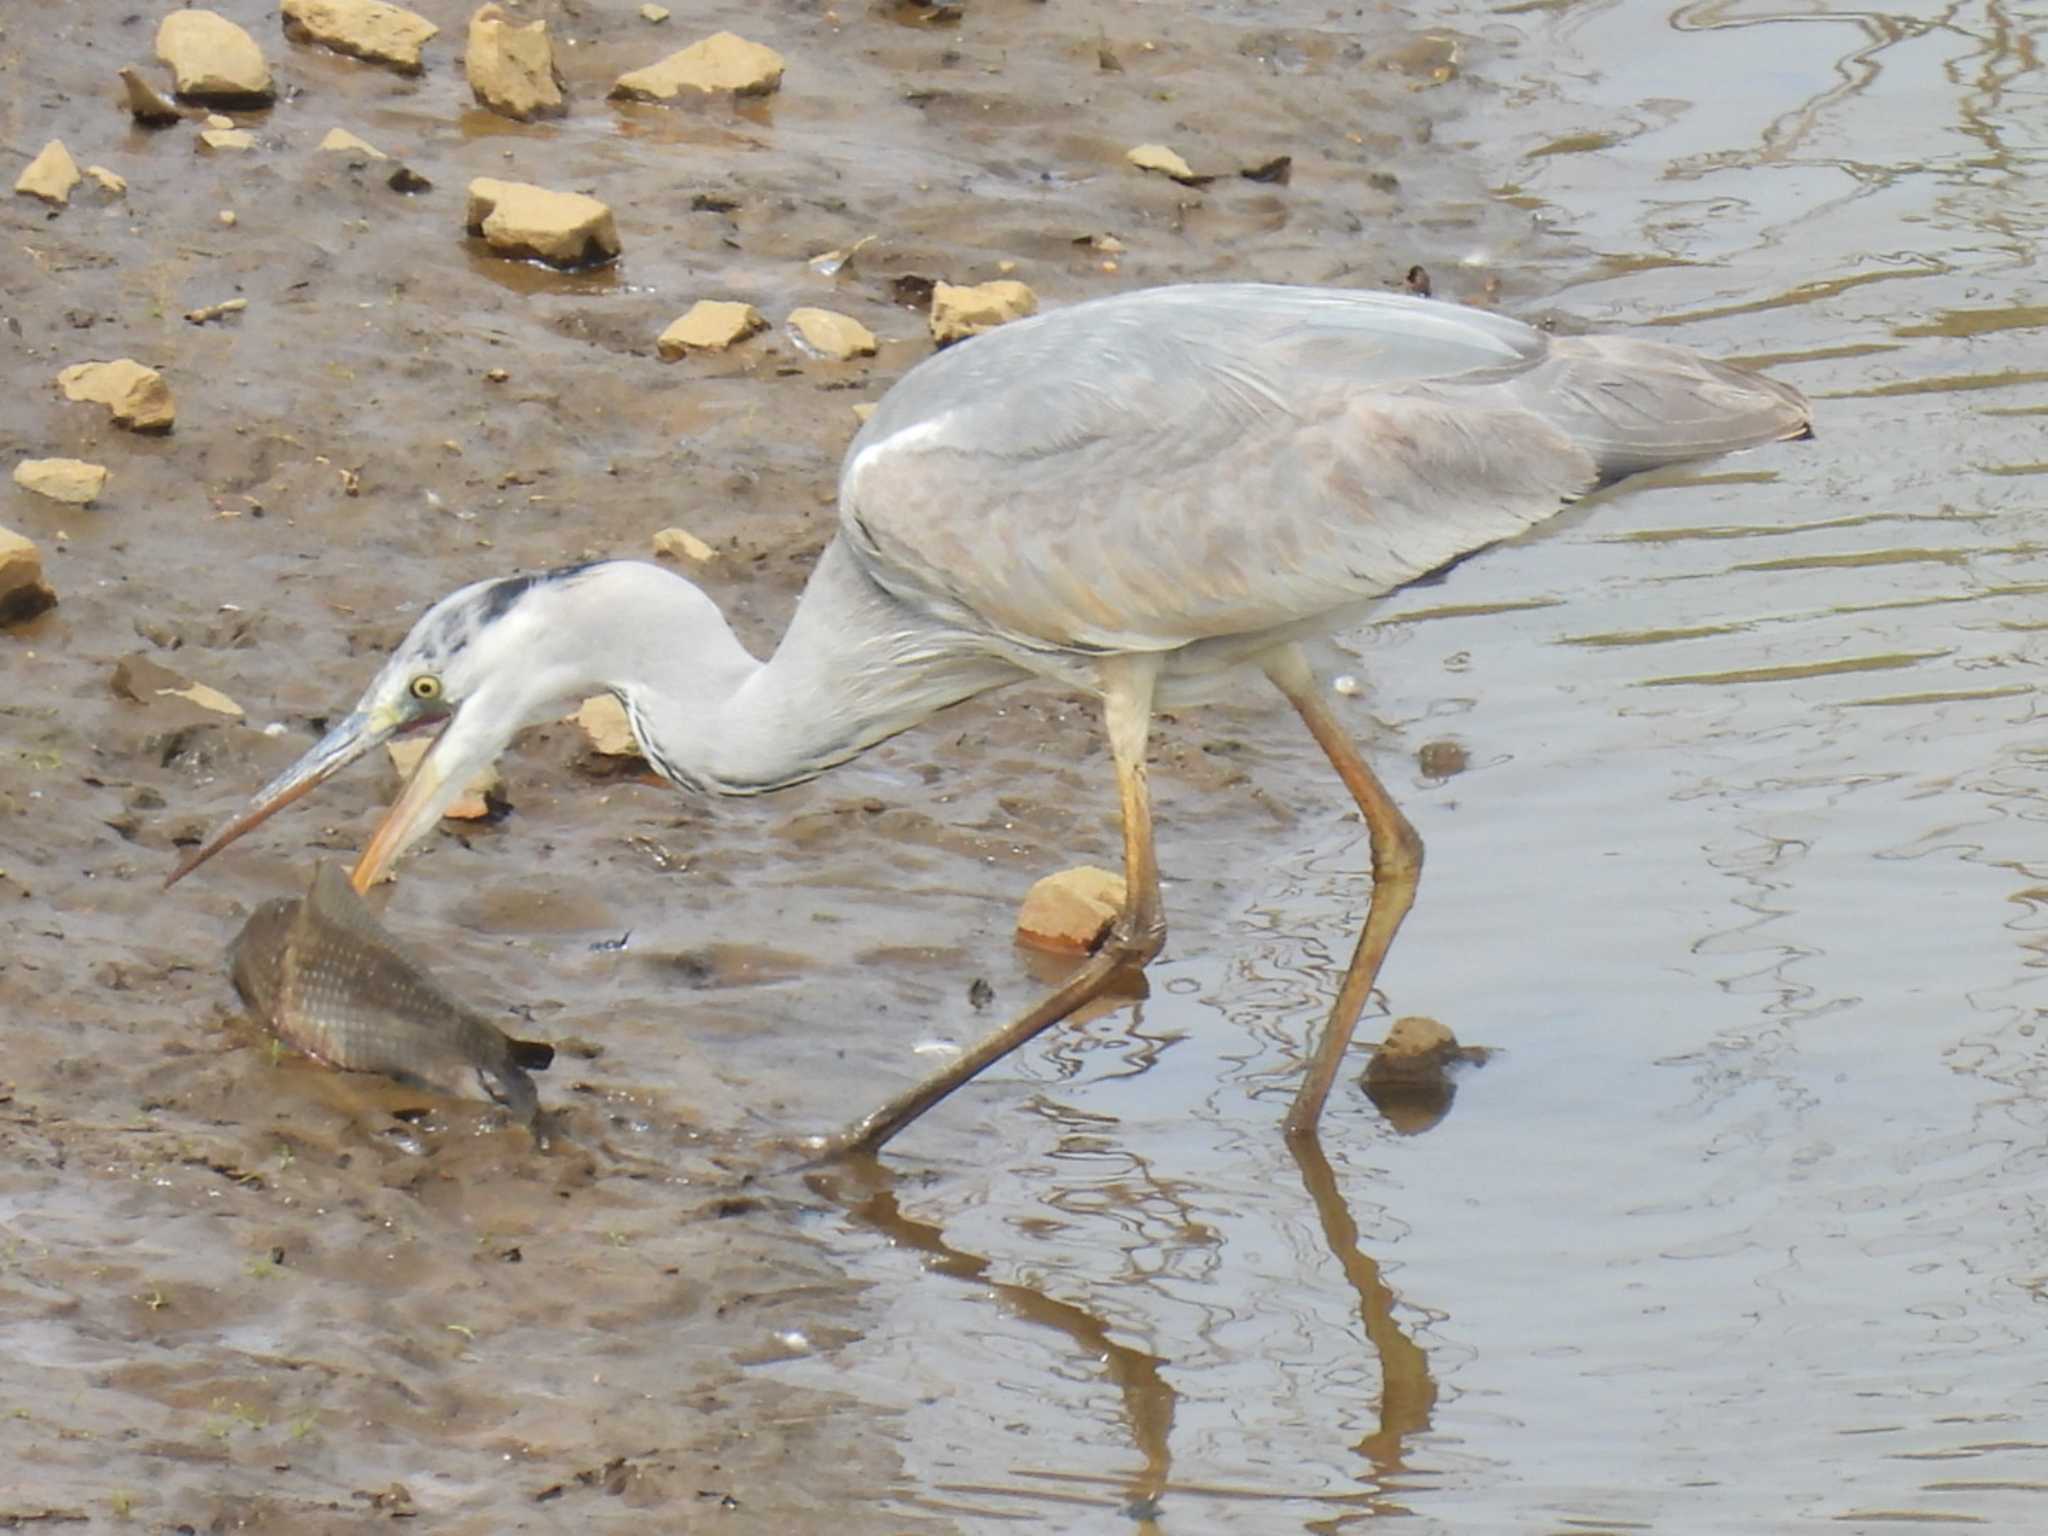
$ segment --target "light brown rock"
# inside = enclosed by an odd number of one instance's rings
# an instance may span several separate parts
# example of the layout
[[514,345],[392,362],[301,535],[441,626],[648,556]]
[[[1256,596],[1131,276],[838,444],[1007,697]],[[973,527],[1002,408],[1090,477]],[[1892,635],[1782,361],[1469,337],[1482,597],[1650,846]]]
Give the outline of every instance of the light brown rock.
[[108,168],[97,164],[87,166],[84,175],[111,196],[124,196],[128,185],[125,179]]
[[198,137],[197,148],[206,152],[247,151],[256,148],[256,138],[247,130],[231,127],[210,127],[202,131]]
[[988,330],[1007,322],[1034,314],[1038,305],[1035,294],[1024,282],[1004,279],[976,285],[954,285],[942,282],[934,286],[929,319],[930,332],[934,340],[942,345]]
[[844,360],[859,356],[873,355],[877,349],[877,340],[871,331],[852,317],[815,307],[804,307],[791,312],[788,318],[788,328],[801,345],[820,356],[836,360]]
[[688,561],[699,564],[707,563],[715,558],[716,550],[702,539],[680,527],[671,527],[656,532],[652,539],[652,548],[656,556]]
[[1124,903],[1125,883],[1121,876],[1095,866],[1080,866],[1047,876],[1035,883],[1022,903],[1017,924],[1017,941],[1038,948],[1060,952],[1087,953],[1097,947]]
[[52,138],[20,174],[14,185],[15,194],[35,197],[58,208],[68,204],[69,195],[81,179],[76,163],[61,141]]
[[159,127],[177,123],[182,120],[182,113],[134,68],[126,66],[117,72],[124,85],[124,101],[132,117],[142,125]]
[[56,592],[44,580],[40,551],[32,541],[11,530],[0,528],[0,626],[24,622],[42,613],[57,602]]
[[[482,820],[492,815],[491,797],[501,797],[502,779],[495,766],[489,766],[475,775],[443,813],[444,820]],[[387,753],[402,781],[409,780],[421,760],[434,744],[431,736],[390,741],[387,745]]]
[[1380,1076],[1439,1072],[1460,1057],[1460,1047],[1452,1031],[1437,1020],[1424,1016],[1404,1016],[1393,1021],[1369,1063],[1368,1072]]
[[739,301],[700,300],[686,313],[671,323],[657,339],[658,354],[664,359],[674,361],[690,350],[723,350],[768,327],[768,322],[755,306]]
[[76,505],[89,505],[99,496],[108,478],[108,469],[77,459],[24,459],[15,466],[12,475],[14,483],[34,493],[56,501]]
[[1144,144],[1127,151],[1125,160],[1139,169],[1158,173],[1185,184],[1191,184],[1201,180],[1182,157],[1169,147],[1158,144]]
[[561,268],[607,263],[619,255],[621,246],[611,211],[602,201],[581,194],[556,192],[529,184],[479,177],[469,184],[466,224],[470,232],[481,236],[499,254],[537,259]]
[[570,718],[584,733],[592,750],[599,755],[614,757],[638,757],[642,755],[640,746],[632,731],[624,706],[614,694],[604,693],[588,698]]
[[380,0],[281,0],[281,16],[287,35],[302,41],[311,41],[368,62],[384,64],[405,75],[422,72],[422,48],[440,29],[420,15]]
[[671,101],[689,91],[705,94],[728,92],[740,95],[766,94],[778,90],[785,67],[784,58],[772,48],[756,44],[729,32],[719,32],[670,55],[655,64],[620,76],[609,94],[614,98]]
[[172,67],[176,94],[194,100],[239,104],[268,103],[274,96],[273,80],[260,48],[247,31],[221,15],[207,10],[186,9],[171,11],[160,24],[155,41],[157,57]]
[[353,154],[374,160],[388,160],[389,156],[352,133],[337,126],[330,129],[317,148],[321,151]]
[[116,424],[142,432],[169,432],[175,421],[175,406],[169,387],[157,371],[125,357],[111,362],[90,362],[69,366],[59,373],[57,383],[67,399],[108,405]]
[[640,6],[638,14],[648,23],[657,25],[665,22],[669,19],[671,12],[666,8],[656,4],[648,3]]
[[490,110],[518,120],[558,114],[565,110],[564,97],[544,19],[522,25],[514,21],[496,4],[487,4],[476,10],[469,23],[465,60],[466,77],[476,101]]
[[118,660],[109,682],[116,696],[149,707],[177,719],[202,722],[208,714],[239,718],[244,714],[240,706],[218,690],[196,682],[143,654],[131,654]]

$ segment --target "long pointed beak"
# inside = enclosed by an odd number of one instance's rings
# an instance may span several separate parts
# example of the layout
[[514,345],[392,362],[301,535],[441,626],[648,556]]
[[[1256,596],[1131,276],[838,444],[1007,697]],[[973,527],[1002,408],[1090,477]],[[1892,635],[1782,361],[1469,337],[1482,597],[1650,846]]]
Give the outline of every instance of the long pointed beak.
[[165,881],[166,890],[234,841],[304,795],[393,734],[396,725],[380,725],[362,710],[356,710],[329,730],[325,736],[291,766],[259,790],[246,808],[224,825],[206,843],[184,859]]

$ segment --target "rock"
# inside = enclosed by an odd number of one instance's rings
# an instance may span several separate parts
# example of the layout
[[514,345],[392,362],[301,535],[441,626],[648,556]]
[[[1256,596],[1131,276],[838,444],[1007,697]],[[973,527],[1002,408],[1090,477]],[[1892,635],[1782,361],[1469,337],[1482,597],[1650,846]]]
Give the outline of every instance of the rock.
[[1367,1072],[1374,1076],[1414,1076],[1438,1073],[1460,1057],[1460,1048],[1452,1031],[1438,1021],[1424,1016],[1403,1016],[1392,1023],[1370,1061]]
[[1035,313],[1038,303],[1032,290],[1022,282],[1005,279],[971,286],[936,283],[932,295],[929,322],[932,339],[943,345]]
[[805,307],[793,311],[788,318],[788,328],[801,346],[817,355],[834,360],[842,360],[875,354],[878,343],[872,332],[852,317],[819,308]]
[[1097,948],[1126,899],[1124,878],[1095,866],[1079,866],[1045,877],[1034,884],[1021,906],[1017,924],[1017,941],[1042,949],[1083,954]]
[[497,4],[485,4],[470,19],[465,60],[466,78],[477,102],[492,111],[519,120],[562,113],[566,106],[544,19],[517,25]]
[[422,73],[422,47],[440,29],[423,17],[380,0],[281,0],[281,17],[287,34],[297,40],[316,42],[347,55],[390,66],[404,75]]
[[1184,184],[1195,185],[1213,178],[1199,177],[1181,156],[1167,146],[1156,144],[1144,144],[1127,151],[1126,160],[1139,169],[1158,173]]
[[1394,1020],[1363,1074],[1364,1090],[1394,1130],[1405,1135],[1419,1134],[1432,1128],[1448,1113],[1458,1088],[1450,1069],[1463,1064],[1483,1065],[1490,1053],[1484,1048],[1461,1048],[1451,1031],[1433,1018],[1408,1016]]
[[199,135],[198,146],[201,150],[213,152],[253,150],[257,145],[253,134],[243,129],[229,127],[225,128],[207,128]]
[[74,459],[26,459],[17,464],[12,475],[14,483],[34,493],[56,501],[82,506],[91,504],[103,490],[109,473],[105,467]]
[[155,45],[158,58],[172,67],[176,94],[191,100],[246,105],[268,104],[275,96],[271,75],[260,48],[244,29],[213,11],[188,9],[171,11],[159,25]]
[[182,114],[174,104],[160,93],[133,67],[123,67],[117,74],[123,83],[125,105],[136,122],[146,126],[159,127],[175,124],[182,120]]
[[98,165],[89,165],[85,170],[85,176],[94,182],[104,191],[112,196],[124,196],[127,189],[127,183],[125,179],[108,168]]
[[1446,738],[1425,743],[1417,752],[1418,767],[1426,777],[1437,779],[1449,778],[1465,771],[1469,763],[1467,748],[1455,740]]
[[321,151],[353,154],[372,160],[386,160],[390,157],[355,135],[337,126],[330,129],[317,148]]
[[640,6],[638,14],[648,23],[657,25],[666,22],[669,18],[671,13],[667,8],[651,3]]
[[601,756],[638,758],[642,755],[640,746],[632,731],[624,706],[614,694],[604,693],[588,698],[569,719],[583,731],[593,751]]
[[771,48],[750,42],[730,32],[719,32],[670,55],[655,64],[620,76],[610,92],[612,98],[670,101],[689,91],[707,94],[729,92],[739,95],[767,94],[778,89],[785,66],[782,56]]
[[655,556],[687,560],[700,565],[715,559],[716,551],[699,537],[679,527],[670,527],[653,534],[652,546]]
[[21,174],[14,185],[15,194],[35,197],[58,208],[68,204],[69,195],[81,179],[76,163],[61,141],[54,139],[47,143]]
[[603,202],[581,194],[555,192],[534,185],[479,177],[469,184],[466,223],[470,233],[482,236],[498,254],[536,259],[564,268],[600,264],[615,259],[622,249],[611,212]]
[[208,113],[203,120],[203,127],[224,130],[236,127],[235,120],[224,113]]
[[[494,765],[478,773],[443,813],[443,818],[451,820],[482,820],[491,817],[503,803],[502,779]],[[431,736],[391,741],[387,745],[387,753],[402,780],[409,780],[420,761],[433,744]]]
[[0,528],[0,626],[28,621],[55,605],[57,598],[53,589],[44,581],[40,552],[32,541],[8,529]]
[[111,681],[112,689],[118,696],[140,704],[153,705],[166,700],[176,700],[203,712],[235,719],[243,719],[244,711],[234,700],[208,685],[192,681],[146,656],[137,654],[122,658],[116,665]]
[[67,367],[60,372],[57,381],[67,400],[103,403],[111,409],[116,424],[141,432],[167,432],[175,421],[175,405],[167,384],[158,372],[126,357],[111,362],[88,362]]
[[658,354],[664,359],[674,361],[690,350],[723,350],[768,327],[768,322],[755,306],[739,301],[701,300],[664,330],[657,341]]

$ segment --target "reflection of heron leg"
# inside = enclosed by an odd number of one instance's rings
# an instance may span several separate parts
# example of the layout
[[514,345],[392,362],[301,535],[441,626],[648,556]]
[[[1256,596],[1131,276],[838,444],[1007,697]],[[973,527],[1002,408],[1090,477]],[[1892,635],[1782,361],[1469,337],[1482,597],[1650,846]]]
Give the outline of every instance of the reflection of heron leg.
[[1290,645],[1264,659],[1266,674],[1291,701],[1355,799],[1368,828],[1373,876],[1370,904],[1356,950],[1284,1128],[1290,1138],[1313,1137],[1328,1094],[1396,932],[1412,904],[1423,861],[1422,840],[1382,786],[1324,700],[1318,684],[1299,646]]
[[1098,950],[1047,998],[1005,1027],[987,1037],[954,1062],[893,1099],[826,1144],[827,1155],[873,1154],[908,1124],[981,1071],[1102,994],[1122,971],[1142,969],[1162,948],[1165,932],[1144,762],[1157,660],[1147,656],[1118,656],[1102,662],[1104,720],[1119,783],[1123,828],[1126,891],[1124,905]]

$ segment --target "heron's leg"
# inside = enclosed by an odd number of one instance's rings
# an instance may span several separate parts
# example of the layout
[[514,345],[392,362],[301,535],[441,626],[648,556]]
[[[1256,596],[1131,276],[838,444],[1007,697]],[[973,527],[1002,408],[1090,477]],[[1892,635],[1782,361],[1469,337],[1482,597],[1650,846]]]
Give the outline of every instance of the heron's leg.
[[825,1144],[825,1155],[873,1154],[920,1115],[989,1066],[1098,997],[1126,969],[1142,969],[1163,947],[1165,931],[1144,761],[1158,661],[1146,656],[1117,656],[1103,663],[1104,717],[1120,790],[1126,886],[1124,905],[1101,945],[1058,989],[1014,1021],[982,1040],[952,1063],[901,1094]]
[[1301,648],[1291,644],[1263,659],[1267,676],[1292,703],[1354,797],[1368,828],[1372,870],[1370,903],[1357,946],[1303,1082],[1284,1125],[1289,1138],[1313,1137],[1325,1102],[1394,936],[1412,905],[1423,862],[1422,840],[1388,794],[1324,699]]

